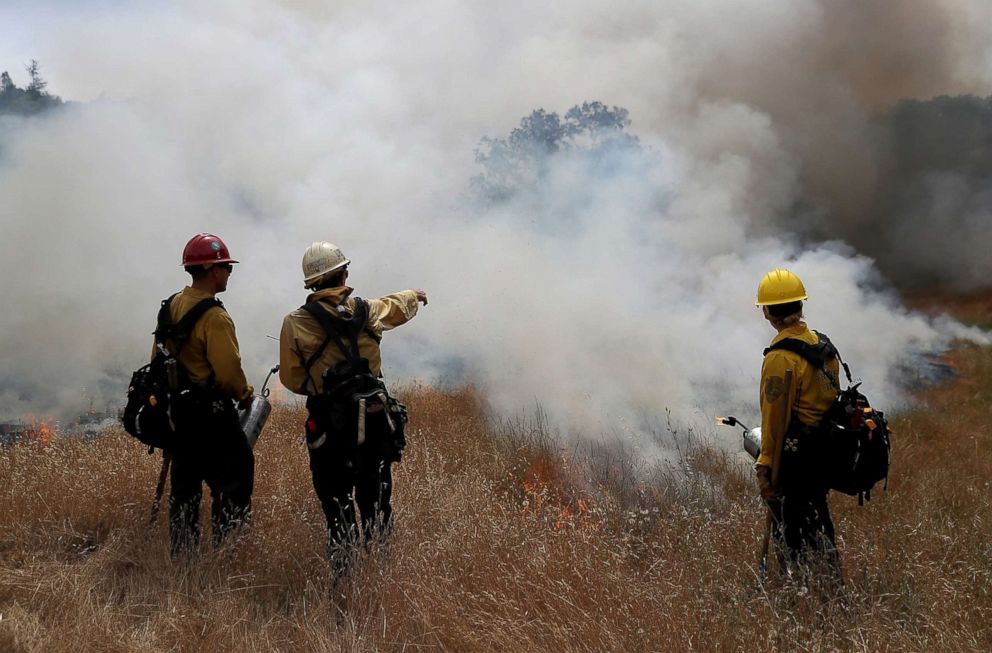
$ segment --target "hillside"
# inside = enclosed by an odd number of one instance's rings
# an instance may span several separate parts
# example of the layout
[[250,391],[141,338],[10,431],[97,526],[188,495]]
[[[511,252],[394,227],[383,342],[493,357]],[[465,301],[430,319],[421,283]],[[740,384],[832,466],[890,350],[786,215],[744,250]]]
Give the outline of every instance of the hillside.
[[[89,442],[60,439],[16,444],[0,451],[0,651],[222,651],[511,650],[515,651],[820,650],[990,650],[992,565],[988,540],[992,446],[986,415],[992,392],[992,349],[967,347],[948,357],[960,377],[921,396],[920,409],[893,419],[895,466],[887,489],[860,509],[852,497],[830,495],[847,582],[840,599],[784,586],[773,574],[764,592],[758,589],[755,569],[763,512],[743,459],[715,451],[681,433],[679,461],[652,467],[631,459],[621,446],[560,445],[542,422],[499,422],[487,417],[482,398],[470,389],[447,393],[418,386],[401,392],[412,412],[408,451],[396,474],[396,531],[388,547],[376,547],[361,556],[353,583],[343,599],[331,599],[323,547],[323,519],[311,487],[305,452],[299,440],[300,409],[278,405],[258,447],[253,527],[239,543],[180,568],[167,559],[165,521],[146,527],[159,462],[118,429]],[[962,301],[959,312],[980,324],[992,315],[986,298]]]

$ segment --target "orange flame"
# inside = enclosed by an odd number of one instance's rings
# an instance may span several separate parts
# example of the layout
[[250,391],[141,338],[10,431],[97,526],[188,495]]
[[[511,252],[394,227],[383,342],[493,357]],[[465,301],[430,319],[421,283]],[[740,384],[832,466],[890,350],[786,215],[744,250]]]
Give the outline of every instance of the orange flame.
[[558,513],[551,517],[554,529],[559,530],[569,526],[584,526],[593,524],[592,516],[594,512],[591,500],[581,497],[574,497],[571,485],[566,479],[567,460],[558,461],[545,457],[533,462],[526,470],[520,482],[526,499],[526,503],[523,512],[538,515],[545,509]]
[[57,431],[57,427],[53,418],[31,418],[27,428],[26,433],[29,438],[37,441],[43,445],[48,445]]
[[586,520],[592,516],[592,510],[588,505],[592,502],[580,497],[575,503],[575,507],[569,506],[563,507],[555,524],[555,529],[560,530],[567,526],[582,525],[589,524]]

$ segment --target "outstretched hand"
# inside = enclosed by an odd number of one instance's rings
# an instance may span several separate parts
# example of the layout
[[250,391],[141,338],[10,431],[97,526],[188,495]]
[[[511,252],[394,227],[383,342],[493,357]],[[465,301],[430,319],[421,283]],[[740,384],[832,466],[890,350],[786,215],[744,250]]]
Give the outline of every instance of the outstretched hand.
[[428,299],[425,290],[417,288],[419,289],[414,289],[415,294],[416,292],[417,301],[421,302],[425,307],[428,303]]

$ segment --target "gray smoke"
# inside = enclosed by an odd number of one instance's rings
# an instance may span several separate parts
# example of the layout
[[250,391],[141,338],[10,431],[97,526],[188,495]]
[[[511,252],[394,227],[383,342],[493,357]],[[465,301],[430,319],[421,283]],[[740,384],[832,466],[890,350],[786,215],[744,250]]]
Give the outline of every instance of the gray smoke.
[[[939,351],[959,337],[984,341],[982,333],[907,312],[887,285],[901,282],[899,256],[965,236],[981,252],[984,197],[973,184],[966,215],[927,232],[928,220],[896,211],[884,231],[916,244],[911,252],[869,251],[886,265],[882,276],[857,234],[872,225],[882,167],[878,119],[900,98],[976,92],[986,85],[984,38],[990,10],[979,0],[930,2],[716,1],[535,6],[527,2],[475,7],[450,1],[341,4],[257,1],[129,7],[21,9],[0,27],[6,60],[40,59],[52,90],[78,102],[46,117],[0,120],[0,271],[5,277],[0,325],[0,415],[65,411],[121,391],[120,378],[147,356],[158,301],[186,283],[178,259],[186,239],[201,230],[220,234],[241,261],[223,298],[236,322],[249,375],[257,385],[277,357],[276,335],[283,315],[303,301],[299,257],[314,238],[336,241],[353,261],[351,280],[364,297],[422,285],[432,300],[413,323],[384,338],[388,376],[475,382],[499,411],[518,412],[539,403],[562,425],[585,432],[639,431],[671,410],[676,419],[693,422],[730,410],[754,415],[761,350],[773,335],[752,304],[757,280],[769,269],[788,265],[809,289],[808,322],[831,336],[880,404],[893,409],[906,401],[898,379],[914,352]],[[482,172],[473,155],[482,137],[503,138],[537,107],[554,113],[595,98],[628,109],[638,147],[604,147],[595,166],[574,151],[546,153],[539,183],[498,203],[474,201],[471,180]],[[982,285],[986,263],[978,257],[955,273],[955,287]],[[937,176],[933,197],[954,196],[954,181]]]

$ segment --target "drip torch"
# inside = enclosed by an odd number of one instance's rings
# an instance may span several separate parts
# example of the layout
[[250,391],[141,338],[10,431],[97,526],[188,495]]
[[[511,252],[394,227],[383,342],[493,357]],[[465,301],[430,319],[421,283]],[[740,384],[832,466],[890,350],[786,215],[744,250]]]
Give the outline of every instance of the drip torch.
[[743,445],[744,449],[753,459],[757,460],[761,452],[761,427],[757,427],[752,429],[740,422],[736,417],[730,416],[726,417],[716,417],[716,424],[742,428]]
[[268,399],[270,390],[266,387],[272,375],[280,369],[278,364],[271,369],[266,377],[261,390],[254,398],[250,406],[246,409],[238,409],[240,423],[250,447],[254,448],[255,444],[263,429],[271,411],[271,405]]

